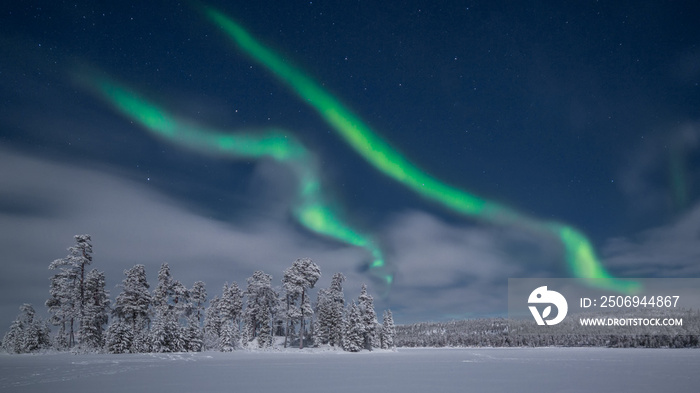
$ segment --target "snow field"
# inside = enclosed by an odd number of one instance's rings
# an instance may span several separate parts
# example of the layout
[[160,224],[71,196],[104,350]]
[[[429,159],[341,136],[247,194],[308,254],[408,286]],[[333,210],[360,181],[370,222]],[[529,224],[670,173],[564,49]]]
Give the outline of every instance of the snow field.
[[85,391],[112,392],[273,392],[356,392],[371,391],[394,392],[588,392],[614,391],[647,392],[671,391],[678,392],[697,392],[700,385],[700,350],[668,349],[548,348],[460,348],[456,349],[406,349],[353,353],[329,350],[239,351],[227,353],[216,352],[161,354],[99,354],[77,355],[62,353],[31,355],[0,355],[0,392],[81,392]]

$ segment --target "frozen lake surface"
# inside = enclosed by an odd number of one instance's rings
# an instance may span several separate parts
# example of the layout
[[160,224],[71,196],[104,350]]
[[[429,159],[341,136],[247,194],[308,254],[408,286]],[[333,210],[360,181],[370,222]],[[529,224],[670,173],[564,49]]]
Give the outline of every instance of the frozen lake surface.
[[351,353],[330,351],[310,352],[257,352],[109,355],[44,354],[40,355],[0,355],[0,391],[7,392],[169,392],[273,392],[277,393],[350,392],[589,392],[615,391],[628,392],[698,392],[700,384],[700,350],[682,349],[536,348],[461,348],[457,349],[400,349],[395,352]]

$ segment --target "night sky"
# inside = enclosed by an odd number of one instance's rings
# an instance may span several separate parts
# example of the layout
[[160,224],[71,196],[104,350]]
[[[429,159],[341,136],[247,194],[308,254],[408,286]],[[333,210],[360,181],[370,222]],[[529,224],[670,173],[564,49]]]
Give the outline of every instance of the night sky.
[[[327,287],[334,272],[346,274],[345,297],[350,300],[366,282],[379,310],[391,308],[398,323],[505,314],[508,277],[572,277],[561,240],[535,227],[550,223],[576,229],[586,236],[607,272],[616,277],[700,277],[700,27],[698,2],[626,1],[601,2],[395,1],[219,1],[206,4],[157,0],[148,2],[36,1],[4,2],[0,11],[0,330],[6,329],[25,301],[41,309],[48,295],[49,262],[66,256],[75,234],[92,234],[95,268],[105,271],[113,299],[126,269],[143,263],[153,286],[160,263],[169,262],[173,276],[189,287],[198,279],[206,282],[209,295],[219,294],[225,281],[242,284],[256,270],[265,270],[279,286],[283,271],[298,257],[311,257],[324,273],[317,286]],[[529,224],[462,213],[422,195],[371,164],[305,97],[235,43],[201,7],[210,6],[239,23],[251,36],[319,86],[408,162],[443,183],[527,217]],[[271,128],[306,149],[304,159],[296,161],[223,153],[197,145],[195,139],[212,129],[224,134],[262,135]],[[294,212],[300,204],[298,175],[311,169],[318,177],[323,203],[349,228],[362,235],[372,246],[362,246],[309,228]],[[190,127],[194,141],[172,141],[131,117],[96,86],[98,80],[112,82]],[[373,247],[383,255],[381,267],[367,250]]]

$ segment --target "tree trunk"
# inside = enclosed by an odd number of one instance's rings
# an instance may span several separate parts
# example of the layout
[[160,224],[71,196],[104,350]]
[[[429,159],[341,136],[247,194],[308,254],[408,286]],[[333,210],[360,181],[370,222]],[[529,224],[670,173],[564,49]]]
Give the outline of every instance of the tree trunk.
[[289,312],[290,307],[289,294],[287,294],[286,297],[287,310],[286,317],[285,335],[284,348],[287,348],[288,339],[289,335],[289,327],[290,323]]
[[70,321],[70,328],[69,341],[68,345],[71,349],[73,347],[75,343],[74,336],[74,318],[71,318]]
[[[80,278],[79,285],[80,295],[79,302],[80,300],[79,317],[79,331],[83,330],[82,329],[82,325],[84,317],[85,293],[84,294],[85,286],[85,264],[83,260],[80,267]],[[88,258],[86,254],[85,251],[83,248],[82,253],[84,260]],[[82,340],[82,336],[80,339]]]
[[303,305],[304,307],[305,293],[305,289],[302,289],[301,301],[300,305],[301,317],[300,327],[300,331],[299,335],[300,339],[299,349],[303,349],[304,332],[305,326],[304,310]]

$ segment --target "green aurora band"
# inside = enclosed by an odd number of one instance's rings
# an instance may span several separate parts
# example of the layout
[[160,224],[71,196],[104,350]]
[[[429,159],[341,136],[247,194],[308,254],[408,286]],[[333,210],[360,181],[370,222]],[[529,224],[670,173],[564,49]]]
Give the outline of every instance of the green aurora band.
[[293,214],[299,223],[311,231],[366,250],[370,255],[372,260],[369,265],[370,272],[389,286],[393,280],[393,275],[389,271],[380,248],[367,236],[345,224],[329,205],[323,195],[319,173],[314,158],[304,146],[284,130],[274,129],[252,132],[242,132],[232,133],[203,127],[168,114],[165,110],[149,102],[125,87],[110,79],[93,77],[78,79],[109,102],[121,113],[155,135],[169,142],[209,154],[216,154],[234,158],[271,158],[290,167],[298,179],[297,194],[293,209]]
[[512,225],[556,237],[563,244],[565,257],[568,266],[573,275],[579,278],[595,278],[599,286],[623,292],[633,292],[640,289],[640,284],[634,281],[616,279],[601,264],[590,242],[582,233],[571,227],[560,223],[537,220],[506,207],[479,197],[446,184],[431,176],[410,162],[374,132],[357,116],[311,78],[257,40],[239,24],[214,8],[204,6],[202,10],[206,17],[223,30],[245,54],[266,68],[310,106],[359,154],[379,171],[401,183],[420,195],[460,214],[503,225]]

